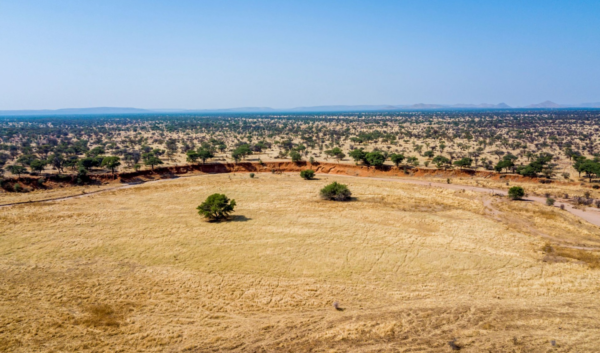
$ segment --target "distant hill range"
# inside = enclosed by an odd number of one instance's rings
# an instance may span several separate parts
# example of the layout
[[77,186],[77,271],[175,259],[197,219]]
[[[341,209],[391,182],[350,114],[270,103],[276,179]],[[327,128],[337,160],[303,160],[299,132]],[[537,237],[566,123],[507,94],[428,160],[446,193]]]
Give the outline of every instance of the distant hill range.
[[223,109],[188,110],[178,109],[147,109],[108,107],[85,108],[75,108],[51,110],[0,110],[0,116],[49,116],[66,115],[133,114],[182,113],[247,113],[322,112],[358,112],[393,111],[446,110],[458,110],[505,109],[549,109],[572,108],[600,108],[600,102],[574,105],[558,104],[550,101],[546,101],[541,103],[528,105],[523,107],[512,107],[504,103],[494,104],[456,104],[452,105],[432,104],[427,104],[423,103],[408,105],[340,105],[314,106],[276,109],[268,107],[247,107]]

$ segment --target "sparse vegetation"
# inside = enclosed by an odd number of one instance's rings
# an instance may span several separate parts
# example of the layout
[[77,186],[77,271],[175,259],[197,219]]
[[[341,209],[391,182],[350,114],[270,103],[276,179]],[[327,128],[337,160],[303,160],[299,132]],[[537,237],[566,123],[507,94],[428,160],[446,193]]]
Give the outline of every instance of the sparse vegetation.
[[[516,330],[520,351],[535,351],[551,337],[578,337],[574,340],[560,340],[561,349],[580,352],[594,351],[597,346],[596,290],[600,274],[585,253],[553,256],[540,251],[546,241],[538,232],[584,247],[600,247],[597,228],[566,212],[535,203],[507,203],[484,194],[460,193],[439,188],[365,178],[344,178],[358,198],[350,203],[322,202],[309,195],[341,177],[324,174],[315,182],[266,173],[251,181],[246,172],[175,179],[51,203],[26,204],[0,211],[3,310],[0,316],[0,350],[12,352],[63,351],[129,351],[133,347],[152,352],[189,349],[200,351],[271,351],[384,350],[420,348],[450,350],[448,332],[478,332],[474,336],[457,335],[456,343],[465,350],[486,351],[494,344],[494,351],[511,351]],[[234,197],[238,204],[228,223],[202,222],[195,210],[197,203],[216,191]],[[581,188],[531,183],[527,192],[583,195]],[[31,199],[39,195],[66,196],[68,187],[37,193],[2,195],[7,198]],[[496,214],[481,213],[482,199],[498,210]],[[554,320],[560,313],[560,325],[539,325]],[[331,305],[336,300],[345,311],[337,311]],[[96,188],[76,187],[77,193]],[[37,339],[29,339],[31,332],[37,332]],[[99,185],[100,190],[115,185]]]

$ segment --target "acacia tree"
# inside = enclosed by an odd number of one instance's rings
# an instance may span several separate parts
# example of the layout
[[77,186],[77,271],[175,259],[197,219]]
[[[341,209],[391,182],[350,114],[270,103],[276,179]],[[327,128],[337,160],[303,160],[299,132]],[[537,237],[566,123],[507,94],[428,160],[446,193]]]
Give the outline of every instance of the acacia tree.
[[205,164],[207,160],[214,157],[214,156],[210,149],[204,148],[202,148],[202,147],[198,149],[197,155],[199,159],[201,159],[203,164]]
[[157,165],[163,164],[163,161],[159,158],[153,155],[151,156],[149,156],[144,163],[147,166],[151,166],[152,171],[154,170],[154,166]]
[[391,161],[395,164],[398,169],[399,167],[399,166],[403,161],[405,158],[406,157],[402,154],[396,154],[394,153],[390,155],[390,157]]
[[338,162],[343,159],[346,155],[343,152],[339,147],[334,147],[334,148],[330,150],[326,150],[324,153],[329,156],[330,156],[338,160]]
[[19,179],[20,177],[20,175],[24,173],[25,173],[26,169],[24,166],[18,165],[11,165],[7,168],[10,173],[11,173],[18,176]]
[[436,166],[439,170],[443,165],[445,169],[449,164],[450,166],[451,160],[441,155],[437,155],[439,156],[434,157],[432,161]]
[[313,179],[315,175],[315,171],[310,169],[306,170],[304,170],[300,172],[300,176],[304,179],[307,180],[311,180]]
[[30,167],[33,171],[40,172],[42,172],[47,164],[47,162],[42,160],[35,160],[31,162]]
[[121,165],[120,158],[115,156],[106,156],[108,157],[104,157],[102,161],[101,166],[109,168],[114,177],[115,169],[117,168]]
[[292,151],[291,151],[289,155],[290,155],[292,162],[296,163],[301,161],[302,159],[302,155],[298,152],[294,150]]
[[236,204],[235,200],[231,200],[225,195],[216,193],[209,196],[202,204],[197,207],[198,213],[203,216],[210,221],[219,221],[228,218],[231,212],[233,212],[234,208]]
[[454,162],[453,164],[461,168],[470,167],[472,163],[473,162],[471,158],[467,157],[465,157],[461,159]]
[[525,194],[524,190],[522,187],[518,186],[513,186],[515,187],[511,187],[508,191],[508,195],[510,199],[514,200],[518,200],[522,199]]
[[366,154],[365,159],[369,165],[377,167],[381,167],[384,163],[386,159],[386,157],[382,152],[378,151],[373,151]]
[[351,195],[350,191],[346,185],[337,183],[338,182],[334,182],[321,189],[320,194],[321,198],[326,200],[339,201],[346,201],[350,199]]
[[362,148],[360,149],[356,149],[352,150],[349,154],[351,158],[353,158],[355,162],[361,161],[365,162],[366,153]]

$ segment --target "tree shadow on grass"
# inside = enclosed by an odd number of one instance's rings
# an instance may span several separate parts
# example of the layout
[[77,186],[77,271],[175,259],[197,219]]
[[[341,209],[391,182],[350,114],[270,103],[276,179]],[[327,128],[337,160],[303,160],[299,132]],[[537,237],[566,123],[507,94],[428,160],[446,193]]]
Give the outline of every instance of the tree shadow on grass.
[[246,216],[242,215],[235,215],[231,217],[226,221],[229,222],[246,222],[252,220],[251,218],[247,218]]

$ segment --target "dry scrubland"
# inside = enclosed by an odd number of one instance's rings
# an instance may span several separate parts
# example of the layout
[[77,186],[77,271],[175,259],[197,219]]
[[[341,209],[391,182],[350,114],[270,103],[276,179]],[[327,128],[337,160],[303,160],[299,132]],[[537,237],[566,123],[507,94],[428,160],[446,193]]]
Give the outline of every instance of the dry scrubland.
[[[0,209],[0,350],[14,352],[47,351],[63,352],[204,351],[451,351],[449,341],[454,340],[464,351],[591,352],[600,347],[600,319],[598,254],[559,248],[539,235],[576,238],[589,245],[600,245],[600,230],[561,210],[525,202],[511,202],[479,193],[448,190],[375,180],[321,176],[315,181],[303,181],[298,176],[262,174],[251,180],[247,174],[203,176],[163,181],[59,202],[25,205]],[[195,207],[214,191],[224,193],[238,201],[234,219],[225,223],[206,223],[197,215]],[[333,179],[348,183],[356,199],[345,204],[318,200],[318,190]],[[336,311],[331,304],[337,300],[344,311]]]

